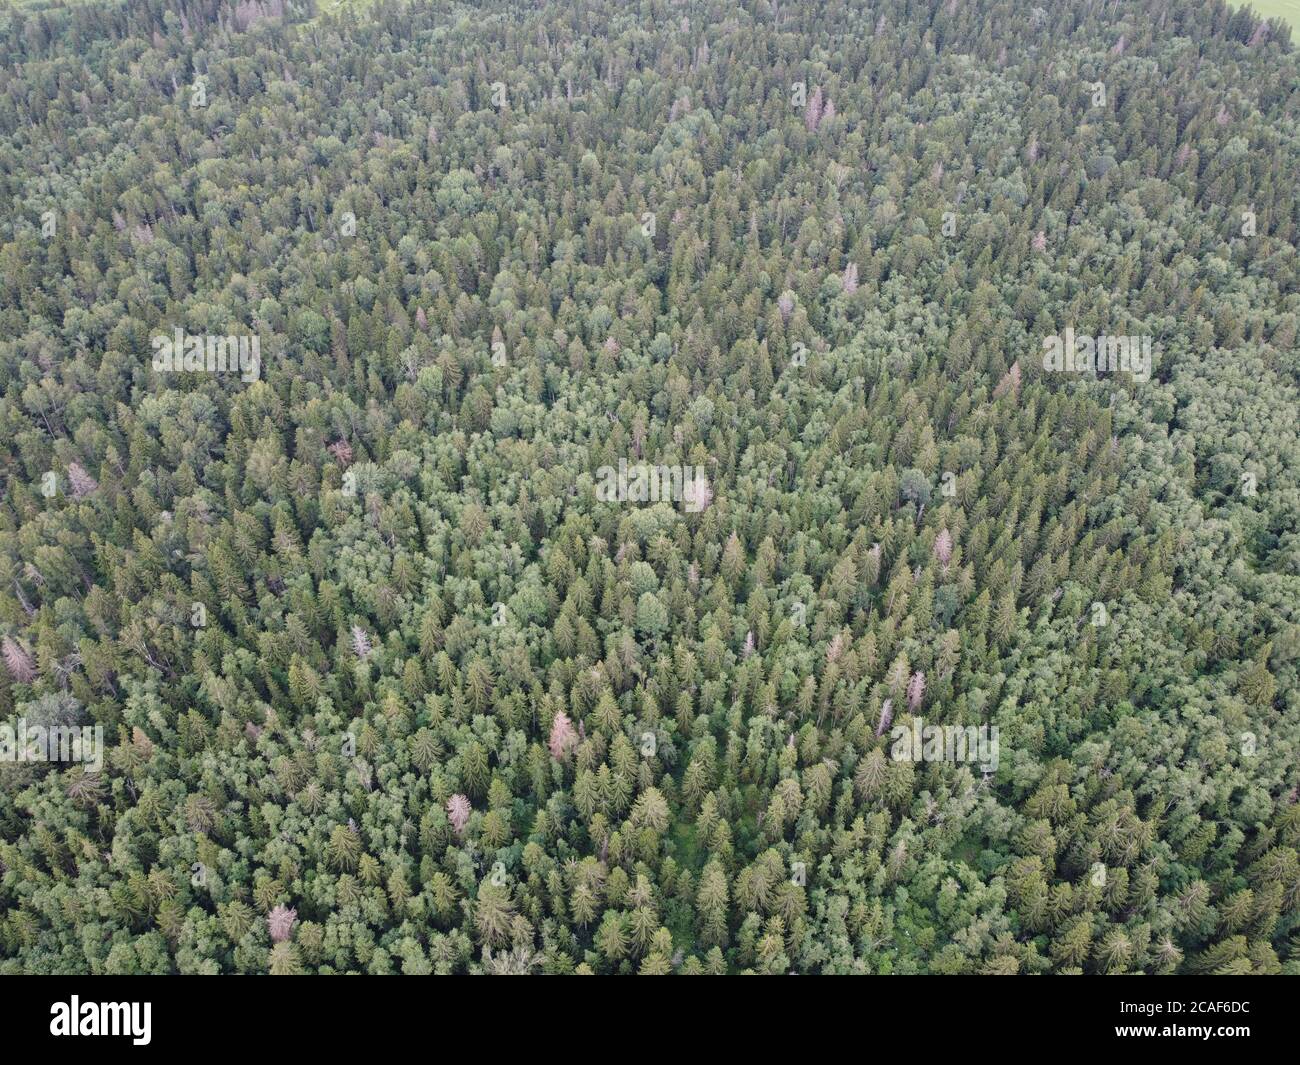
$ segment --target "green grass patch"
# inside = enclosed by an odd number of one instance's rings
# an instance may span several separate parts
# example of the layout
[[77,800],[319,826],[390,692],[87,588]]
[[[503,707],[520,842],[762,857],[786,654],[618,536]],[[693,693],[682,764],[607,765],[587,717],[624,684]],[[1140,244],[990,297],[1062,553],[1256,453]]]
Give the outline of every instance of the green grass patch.
[[[1249,0],[1249,5],[1258,16],[1268,19],[1277,17],[1283,19],[1291,26],[1294,31],[1300,31],[1300,0]],[[1237,2],[1234,7],[1240,8],[1247,5]],[[1293,41],[1297,35],[1293,31]]]

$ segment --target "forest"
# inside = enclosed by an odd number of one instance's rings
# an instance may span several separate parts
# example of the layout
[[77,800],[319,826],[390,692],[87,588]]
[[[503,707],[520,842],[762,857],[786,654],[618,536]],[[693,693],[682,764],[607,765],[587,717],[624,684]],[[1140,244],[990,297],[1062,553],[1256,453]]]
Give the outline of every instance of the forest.
[[375,0],[23,0],[0,14],[0,974],[1300,974],[1300,59],[1284,19],[1205,0]]

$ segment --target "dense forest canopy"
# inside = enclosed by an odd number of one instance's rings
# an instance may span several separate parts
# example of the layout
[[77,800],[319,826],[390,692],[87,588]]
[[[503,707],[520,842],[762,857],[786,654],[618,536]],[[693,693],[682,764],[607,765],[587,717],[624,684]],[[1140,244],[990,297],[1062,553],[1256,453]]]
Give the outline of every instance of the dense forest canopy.
[[[1286,24],[1212,0],[830,0],[386,2],[328,13],[300,0],[109,0],[0,10],[0,718],[10,729],[75,730],[81,759],[0,759],[0,973],[1300,973],[1300,196],[1300,64]],[[1149,359],[1096,373],[1105,354]]]

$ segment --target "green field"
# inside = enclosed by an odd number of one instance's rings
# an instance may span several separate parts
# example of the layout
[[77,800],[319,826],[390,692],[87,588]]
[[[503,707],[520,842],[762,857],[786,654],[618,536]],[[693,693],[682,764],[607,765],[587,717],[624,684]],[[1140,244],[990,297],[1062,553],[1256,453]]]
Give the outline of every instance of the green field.
[[1278,17],[1286,19],[1293,28],[1300,29],[1300,0],[1253,0],[1251,5],[1257,13],[1267,18]]

